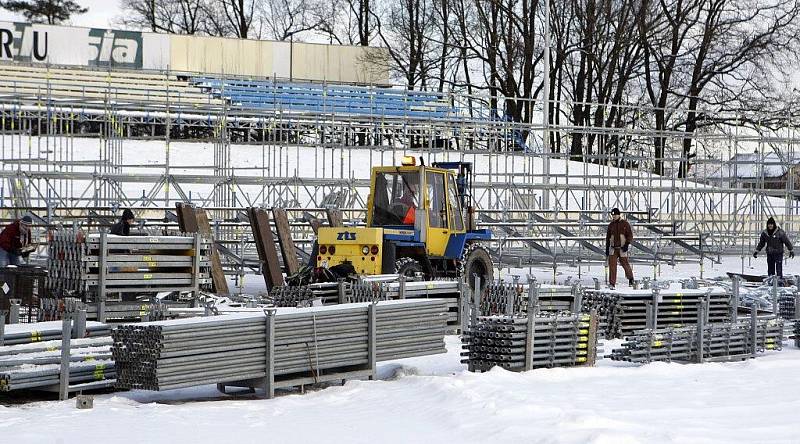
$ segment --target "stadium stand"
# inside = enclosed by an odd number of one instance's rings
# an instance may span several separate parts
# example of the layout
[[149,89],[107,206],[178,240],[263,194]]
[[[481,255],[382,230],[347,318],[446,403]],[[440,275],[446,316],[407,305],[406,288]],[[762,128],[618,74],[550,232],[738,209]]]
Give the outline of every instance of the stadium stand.
[[444,118],[454,114],[454,108],[449,104],[445,95],[440,93],[383,88],[289,82],[263,80],[221,79],[210,77],[196,77],[191,80],[193,84],[211,93],[214,97],[227,99],[232,105],[247,109],[271,109],[288,112],[304,112],[320,114],[341,114],[421,118]]
[[170,103],[185,105],[206,105],[221,104],[222,102],[177,76],[154,72],[86,69],[61,67],[57,68],[5,63],[0,63],[0,95],[10,95],[38,99],[50,97],[54,100],[78,100],[85,104],[108,101],[119,103],[131,103],[140,102],[150,105]]

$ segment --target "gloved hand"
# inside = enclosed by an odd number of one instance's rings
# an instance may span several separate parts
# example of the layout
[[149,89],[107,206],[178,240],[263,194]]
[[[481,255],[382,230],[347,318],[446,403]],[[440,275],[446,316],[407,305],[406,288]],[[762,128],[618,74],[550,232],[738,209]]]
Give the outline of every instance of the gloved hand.
[[756,258],[758,257],[758,251],[756,251],[753,253],[753,257]]
[[626,244],[621,247],[622,252],[628,252],[629,246],[629,244]]
[[789,258],[794,258],[795,256],[794,252],[790,250],[789,254]]

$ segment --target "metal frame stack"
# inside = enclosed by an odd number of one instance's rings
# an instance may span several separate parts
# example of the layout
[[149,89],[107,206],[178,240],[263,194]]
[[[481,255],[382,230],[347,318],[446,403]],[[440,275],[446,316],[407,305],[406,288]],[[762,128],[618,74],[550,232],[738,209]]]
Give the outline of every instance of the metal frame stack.
[[407,299],[425,299],[434,298],[446,301],[448,309],[448,323],[449,331],[459,331],[464,314],[463,303],[469,300],[468,287],[463,281],[436,280],[432,281],[408,281],[405,277],[395,275],[375,280],[368,276],[357,282],[345,282],[319,283],[297,286],[274,287],[270,290],[268,301],[278,307],[306,307],[316,304],[327,305]]
[[736,306],[730,291],[722,287],[708,287],[699,289],[661,289],[657,288],[640,290],[633,289],[615,290],[585,290],[583,311],[595,309],[603,319],[601,323],[605,326],[605,336],[609,338],[618,338],[646,328],[657,328],[661,326],[679,327],[696,324],[701,302],[707,299],[709,304],[707,312],[708,322],[724,322],[729,321]]
[[781,350],[784,337],[783,320],[773,318],[759,319],[752,315],[751,319],[744,319],[734,322],[710,323],[700,323],[695,326],[676,328],[646,329],[627,337],[621,348],[614,349],[609,357],[613,360],[643,363],[658,361],[675,362],[691,362],[700,363],[705,362],[738,360],[756,357],[758,353],[768,350]]
[[[76,313],[67,312],[63,320],[59,322],[39,323],[44,325],[30,324],[16,325],[16,332],[12,327],[10,343],[16,345],[2,345],[3,331],[0,323],[0,391],[8,391],[26,389],[57,391],[62,400],[67,398],[70,392],[110,387],[114,384],[115,370],[110,351],[111,339],[108,335],[110,329],[105,325],[86,321],[86,313],[81,311]],[[60,328],[56,329],[56,324],[60,324]]]
[[53,296],[59,299],[75,297],[85,302],[95,304],[96,310],[90,310],[98,320],[104,321],[108,317],[129,317],[131,311],[141,311],[127,306],[116,310],[109,310],[109,295],[116,295],[119,302],[140,295],[154,295],[160,292],[192,292],[196,295],[202,289],[206,289],[211,285],[210,264],[211,242],[196,234],[192,236],[116,236],[105,233],[87,235],[75,230],[51,231],[48,262],[49,269],[48,288]]
[[470,371],[487,371],[494,367],[500,367],[514,371],[525,371],[537,368],[568,367],[585,365],[592,366],[596,359],[597,325],[590,315],[582,314],[538,314],[534,316],[523,317],[513,316],[480,316],[464,335],[464,350],[462,363],[466,363]]
[[556,312],[570,311],[574,313],[580,312],[582,304],[583,291],[581,287],[576,286],[537,284],[532,280],[524,284],[516,282],[510,283],[498,281],[487,287],[481,295],[479,309],[482,316],[525,314],[528,310],[528,292],[533,284],[537,287],[537,302],[539,311]]
[[[471,306],[470,322],[462,338],[464,352],[461,353],[470,371],[487,371],[494,367],[500,367],[514,371],[524,371],[544,367],[594,365],[597,353],[598,325],[596,312],[585,314],[566,312],[541,312],[539,306],[539,284],[532,280],[525,287],[524,296],[520,284],[505,285],[499,284],[487,287],[483,294],[475,294]],[[523,304],[521,299],[525,299],[523,315],[518,312],[502,315],[481,316],[481,303],[492,308],[487,302],[493,302],[507,311],[518,310]],[[545,292],[547,300],[556,292],[554,286],[548,286]],[[580,297],[575,300],[580,304]]]
[[[55,321],[20,324],[14,324],[4,325],[0,320],[0,346],[22,345],[27,344],[38,343],[62,339],[62,321]],[[109,325],[98,322],[87,321],[82,329],[84,333],[80,337],[92,338],[106,336],[110,336],[111,330]]]
[[263,314],[241,314],[124,325],[114,329],[112,351],[118,371],[117,387],[159,391],[208,384],[219,384],[223,391],[228,387],[264,388],[267,396],[272,397],[276,388],[301,386],[329,381],[374,377],[376,362],[445,352],[446,304],[441,299],[392,301],[305,308],[278,308]]
[[46,286],[47,270],[38,266],[25,266],[7,267],[0,270],[0,310],[10,311],[12,304],[17,304],[18,315],[17,320],[24,322],[35,322],[39,305],[38,301],[44,295]]

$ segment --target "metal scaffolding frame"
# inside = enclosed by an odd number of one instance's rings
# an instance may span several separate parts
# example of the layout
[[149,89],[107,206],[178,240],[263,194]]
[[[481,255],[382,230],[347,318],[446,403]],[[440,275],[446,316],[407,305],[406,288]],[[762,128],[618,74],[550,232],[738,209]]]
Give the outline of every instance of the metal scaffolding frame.
[[[358,224],[367,201],[369,165],[392,165],[405,154],[420,156],[426,161],[472,161],[476,168],[474,200],[479,208],[479,223],[496,232],[492,250],[496,260],[509,265],[583,263],[601,261],[607,211],[614,206],[626,211],[638,235],[633,259],[654,264],[717,259],[725,255],[748,256],[767,215],[778,215],[784,228],[794,229],[800,203],[794,181],[795,148],[800,141],[794,126],[748,130],[740,126],[705,129],[690,136],[680,131],[656,131],[641,123],[627,127],[584,127],[536,122],[531,125],[464,114],[462,103],[472,109],[482,98],[451,94],[454,115],[440,118],[290,112],[280,109],[247,109],[221,101],[183,102],[179,96],[157,101],[131,99],[114,88],[105,99],[53,96],[49,86],[38,93],[0,93],[0,218],[18,217],[25,208],[33,208],[45,223],[114,216],[121,207],[135,207],[155,219],[169,220],[169,212],[176,202],[190,202],[210,209],[218,241],[246,243],[248,235],[239,214],[248,206],[287,207],[303,210],[336,207],[344,209],[348,223]],[[568,150],[571,136],[580,133],[602,141],[626,139],[628,152],[603,151],[604,142],[582,156],[583,162],[571,162]],[[210,161],[192,159],[186,150],[211,144],[213,155]],[[138,158],[135,152],[141,145],[154,143],[161,158]],[[663,158],[655,159],[650,148],[654,138],[664,138],[667,147]],[[681,144],[688,136],[697,148],[696,158],[684,157]],[[771,169],[786,172],[782,188],[768,183]],[[540,149],[545,131],[563,152]],[[310,231],[298,223],[294,235],[301,244],[310,237]],[[692,162],[692,174],[681,178],[678,172],[682,163]],[[758,153],[760,161],[737,160],[740,153]],[[651,173],[654,162],[663,163],[666,174],[658,176]],[[628,112],[647,114],[652,109],[618,106]],[[754,170],[755,174],[739,175],[739,169]],[[517,150],[524,134],[525,151]]]

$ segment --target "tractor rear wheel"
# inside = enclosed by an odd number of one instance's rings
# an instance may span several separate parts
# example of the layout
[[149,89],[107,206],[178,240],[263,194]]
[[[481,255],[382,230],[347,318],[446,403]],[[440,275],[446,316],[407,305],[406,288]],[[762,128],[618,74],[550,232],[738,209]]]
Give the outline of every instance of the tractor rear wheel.
[[485,288],[487,284],[493,280],[493,264],[490,256],[487,250],[478,244],[474,243],[467,245],[462,254],[462,258],[459,264],[459,276],[465,276],[471,289],[475,291],[475,275],[479,277],[481,289]]
[[405,257],[398,259],[395,263],[395,272],[400,275],[415,278],[419,274],[426,276],[424,269],[420,263],[420,262],[413,258],[409,257]]

